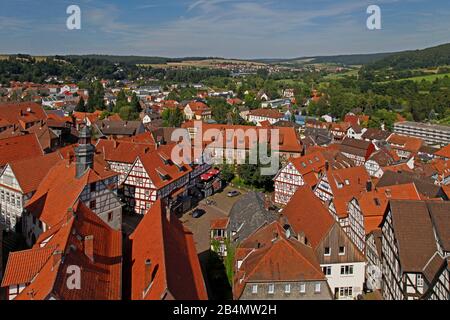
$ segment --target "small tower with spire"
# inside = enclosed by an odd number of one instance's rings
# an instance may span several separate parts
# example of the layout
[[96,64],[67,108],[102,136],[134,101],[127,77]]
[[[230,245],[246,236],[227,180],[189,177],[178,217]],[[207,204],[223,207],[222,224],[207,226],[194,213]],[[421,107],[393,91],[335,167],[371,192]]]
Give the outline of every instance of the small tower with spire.
[[89,168],[93,168],[94,163],[95,147],[91,143],[91,133],[89,128],[85,123],[79,132],[79,137],[78,142],[79,146],[75,148],[76,177],[77,178],[81,178],[86,172]]

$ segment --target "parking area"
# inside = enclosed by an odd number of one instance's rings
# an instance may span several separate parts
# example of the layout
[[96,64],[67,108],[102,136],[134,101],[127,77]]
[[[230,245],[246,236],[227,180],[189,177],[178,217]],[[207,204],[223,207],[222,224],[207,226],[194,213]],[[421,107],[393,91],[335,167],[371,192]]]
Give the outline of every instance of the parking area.
[[185,214],[180,218],[181,222],[191,231],[193,232],[195,242],[198,253],[202,253],[210,249],[210,229],[211,221],[228,217],[230,211],[235,202],[239,200],[242,195],[233,198],[227,197],[227,193],[232,190],[237,190],[239,189],[226,187],[221,193],[217,193],[207,199],[214,201],[215,205],[207,205],[205,200],[201,201],[197,208],[205,210],[207,212],[201,217],[196,219],[192,217],[192,210]]

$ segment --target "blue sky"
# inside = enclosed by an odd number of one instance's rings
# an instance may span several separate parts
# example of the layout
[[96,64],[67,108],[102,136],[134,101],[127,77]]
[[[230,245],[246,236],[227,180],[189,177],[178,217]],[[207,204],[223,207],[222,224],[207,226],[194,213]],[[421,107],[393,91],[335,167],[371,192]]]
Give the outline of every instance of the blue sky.
[[[110,0],[0,0],[0,53],[26,53],[38,55],[57,54],[106,54],[180,57],[191,56],[216,56],[232,58],[282,58],[323,55],[382,52],[423,48],[443,43],[450,42],[450,2],[446,0],[130,0],[126,1]],[[80,5],[82,13],[82,30],[68,30],[66,26],[66,8],[72,4]],[[367,7],[373,4],[379,5],[382,11],[382,30],[369,31],[366,27]]]

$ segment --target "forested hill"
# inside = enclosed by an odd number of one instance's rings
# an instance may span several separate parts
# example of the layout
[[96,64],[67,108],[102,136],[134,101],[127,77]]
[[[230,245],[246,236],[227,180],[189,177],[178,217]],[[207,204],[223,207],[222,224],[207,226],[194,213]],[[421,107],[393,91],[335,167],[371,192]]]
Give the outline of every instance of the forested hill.
[[290,63],[304,63],[308,64],[315,63],[327,63],[331,64],[354,65],[363,65],[377,61],[394,54],[395,53],[376,53],[372,54],[351,54],[345,55],[323,56],[306,57],[290,59],[257,59],[251,61],[271,64]]
[[440,66],[445,66],[450,65],[450,42],[449,44],[445,44],[434,47],[421,50],[407,51],[390,55],[380,60],[367,64],[364,68],[369,71],[373,70],[392,69],[390,70],[399,71],[409,69],[432,68],[436,68]]

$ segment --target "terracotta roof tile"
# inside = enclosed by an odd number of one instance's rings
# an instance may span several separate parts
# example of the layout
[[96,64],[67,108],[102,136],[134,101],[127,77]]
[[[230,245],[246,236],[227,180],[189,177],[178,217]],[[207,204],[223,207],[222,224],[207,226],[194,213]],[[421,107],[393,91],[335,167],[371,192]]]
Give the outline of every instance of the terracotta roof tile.
[[8,138],[0,140],[0,167],[5,165],[10,162],[38,156],[42,156],[44,153],[40,144],[35,134],[30,134],[14,137]]
[[[207,294],[192,234],[183,227],[176,217],[172,217],[168,222],[160,200],[158,200],[147,213],[131,236],[131,267],[132,289],[131,296],[133,300],[160,300],[165,299],[188,300],[207,300]],[[150,265],[146,271],[146,261]]]
[[335,221],[319,199],[314,194],[309,186],[303,186],[298,188],[296,192],[282,212],[282,215],[288,218],[290,224],[296,232],[304,232],[309,243],[315,248],[318,246],[321,241],[329,231],[335,222]]

